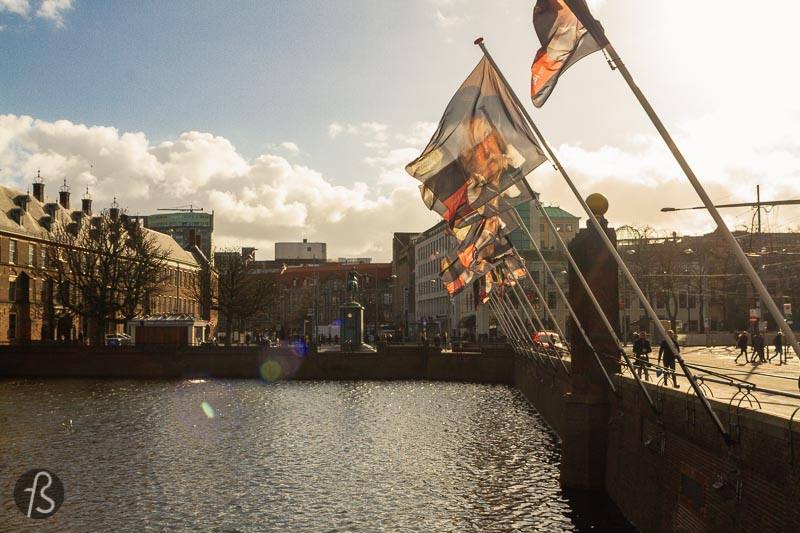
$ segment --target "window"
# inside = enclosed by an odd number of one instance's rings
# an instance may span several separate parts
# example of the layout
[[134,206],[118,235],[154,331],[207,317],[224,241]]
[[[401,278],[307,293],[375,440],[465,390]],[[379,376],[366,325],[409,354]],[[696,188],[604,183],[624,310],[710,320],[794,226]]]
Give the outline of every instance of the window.
[[26,263],[30,266],[34,266],[35,260],[35,246],[33,243],[29,243],[28,246],[28,263]]
[[47,250],[43,245],[40,249],[41,255],[40,262],[40,266],[44,268],[45,267],[50,266],[48,265],[47,256]]
[[17,259],[17,241],[13,239],[10,239],[9,244],[9,262],[16,265]]
[[12,302],[16,302],[16,278],[14,278],[9,280],[8,300]]

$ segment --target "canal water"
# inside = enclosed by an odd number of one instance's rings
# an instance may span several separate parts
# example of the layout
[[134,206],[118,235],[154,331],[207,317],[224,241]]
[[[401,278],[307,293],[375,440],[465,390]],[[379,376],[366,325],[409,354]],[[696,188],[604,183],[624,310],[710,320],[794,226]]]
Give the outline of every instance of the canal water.
[[[163,382],[71,380],[33,381],[0,381],[0,530],[119,531],[201,530],[206,531],[501,531],[514,530],[551,531],[628,530],[628,526],[607,499],[564,494],[558,485],[559,448],[557,439],[517,390],[502,386],[416,382],[291,382],[271,384],[255,381],[187,381]],[[65,502],[53,516],[39,520],[28,519],[17,509],[12,496],[17,478],[32,468],[45,468],[59,476],[65,491]]]

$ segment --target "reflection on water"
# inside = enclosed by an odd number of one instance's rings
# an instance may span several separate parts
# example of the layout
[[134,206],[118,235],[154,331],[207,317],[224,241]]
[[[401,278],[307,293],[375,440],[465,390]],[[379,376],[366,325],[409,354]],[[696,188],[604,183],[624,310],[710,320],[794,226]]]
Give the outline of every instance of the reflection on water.
[[[566,498],[558,484],[558,441],[517,391],[500,386],[414,382],[280,383],[270,385],[254,381],[210,381],[152,382],[77,381],[0,381],[0,523],[16,528],[45,526],[65,531],[199,529],[224,531],[311,530],[459,531],[525,529],[551,531],[625,527],[607,501],[588,508]],[[15,479],[29,468],[49,468],[61,478],[66,490],[66,501],[54,517],[34,523],[20,515],[11,498]]]

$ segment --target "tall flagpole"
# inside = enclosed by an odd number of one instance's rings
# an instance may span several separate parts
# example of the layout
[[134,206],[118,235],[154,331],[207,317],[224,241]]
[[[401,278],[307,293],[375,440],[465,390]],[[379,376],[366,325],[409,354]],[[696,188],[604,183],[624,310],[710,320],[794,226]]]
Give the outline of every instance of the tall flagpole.
[[[760,298],[765,304],[776,323],[788,340],[795,352],[796,356],[800,357],[800,344],[760,277],[726,224],[691,167],[674,141],[663,123],[635,81],[633,77],[600,26],[594,18],[583,0],[565,0],[575,15],[595,40],[609,55],[611,68],[619,71],[647,115],[655,127],[684,173],[733,251],[736,258],[758,293]],[[798,387],[800,387],[800,378],[798,378]]]
[[634,94],[700,198],[725,238],[740,264],[783,333],[789,340],[797,356],[800,357],[800,347],[794,333],[788,325],[785,319],[768,290],[739,244],[727,226],[718,210],[672,138],[668,131],[638,86],[624,63],[621,59],[612,45],[608,43],[605,48],[611,59],[612,68],[616,67]]
[[707,413],[728,444],[733,443],[730,435],[711,406],[707,398],[690,369],[686,365],[674,340],[668,335],[656,312],[644,294],[595,215],[588,206],[575,185],[561,164],[553,150],[547,142],[496,64],[483,43],[483,38],[479,38],[475,42],[481,49],[496,71],[529,124],[551,161],[562,176],[578,201],[607,248],[614,258],[624,276],[644,307],[647,314],[654,323],[659,334],[668,343],[695,393],[702,403]]

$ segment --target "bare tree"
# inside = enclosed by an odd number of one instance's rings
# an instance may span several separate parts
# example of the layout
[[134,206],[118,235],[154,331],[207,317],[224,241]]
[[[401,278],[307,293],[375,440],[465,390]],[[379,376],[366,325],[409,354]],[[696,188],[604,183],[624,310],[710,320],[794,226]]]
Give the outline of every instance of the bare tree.
[[218,275],[217,303],[220,316],[225,321],[225,345],[230,346],[234,324],[251,319],[262,313],[266,313],[275,304],[276,284],[271,276],[260,274],[256,271],[254,260],[251,256],[245,256],[240,250],[232,249],[227,249],[215,254],[215,265]]
[[105,211],[90,220],[84,219],[66,224],[54,223],[51,233],[53,244],[48,250],[48,270],[55,286],[55,295],[61,305],[73,314],[85,318],[93,327],[91,334],[92,343],[101,346],[108,323],[124,323],[138,315],[146,305],[147,298],[160,292],[169,276],[166,266],[166,253],[152,236],[137,223],[117,211],[113,213]]

